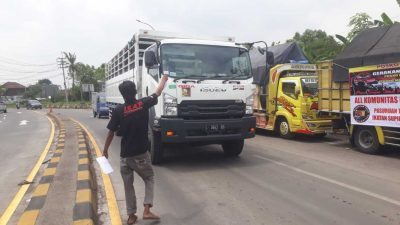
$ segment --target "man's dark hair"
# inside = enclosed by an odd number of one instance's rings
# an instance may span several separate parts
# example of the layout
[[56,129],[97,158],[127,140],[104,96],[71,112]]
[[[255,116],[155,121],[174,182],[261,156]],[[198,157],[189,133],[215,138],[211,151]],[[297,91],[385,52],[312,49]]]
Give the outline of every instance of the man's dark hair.
[[134,82],[127,80],[128,81],[123,81],[119,86],[119,90],[125,101],[130,101],[134,100],[137,93],[136,86]]

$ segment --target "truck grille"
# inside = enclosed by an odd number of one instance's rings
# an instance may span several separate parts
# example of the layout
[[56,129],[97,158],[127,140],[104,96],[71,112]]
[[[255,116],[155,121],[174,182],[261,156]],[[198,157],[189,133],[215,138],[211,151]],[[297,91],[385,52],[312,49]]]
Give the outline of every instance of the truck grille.
[[229,118],[239,118],[245,116],[245,103],[241,102],[237,102],[234,100],[196,100],[194,101],[190,100],[188,101],[182,101],[178,106],[178,116],[185,119],[203,119],[210,118],[208,119]]

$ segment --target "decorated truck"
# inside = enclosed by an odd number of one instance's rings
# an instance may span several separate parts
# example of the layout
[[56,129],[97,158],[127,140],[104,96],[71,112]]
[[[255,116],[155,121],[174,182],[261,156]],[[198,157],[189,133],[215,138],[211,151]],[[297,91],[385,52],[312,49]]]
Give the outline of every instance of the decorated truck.
[[304,134],[316,136],[325,136],[327,131],[331,129],[331,120],[328,116],[322,117],[318,117],[318,81],[316,65],[308,63],[307,59],[296,43],[286,43],[268,48],[269,57],[275,58],[268,63],[266,63],[266,56],[258,52],[258,49],[252,49],[251,54],[254,80],[257,86],[253,108],[257,123],[257,128],[262,129],[276,131],[282,138],[291,138],[296,134]]
[[334,129],[346,129],[350,136],[350,140],[362,153],[377,154],[386,146],[400,146],[400,47],[397,41],[400,37],[400,25],[389,26],[370,29],[363,32],[355,38],[335,60],[318,63],[319,114],[334,117],[332,125]]

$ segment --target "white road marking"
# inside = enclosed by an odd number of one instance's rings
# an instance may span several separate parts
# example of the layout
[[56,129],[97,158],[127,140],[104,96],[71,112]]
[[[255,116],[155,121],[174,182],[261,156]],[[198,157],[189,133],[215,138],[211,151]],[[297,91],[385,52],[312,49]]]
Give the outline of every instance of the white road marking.
[[23,112],[17,112],[17,114],[21,114]]
[[19,123],[20,127],[22,125],[28,125],[26,124],[30,121],[24,120],[20,121],[20,125]]
[[371,197],[376,198],[381,200],[395,205],[400,206],[400,201],[378,194],[372,192],[364,189],[360,188],[332,179],[313,173],[298,168],[275,160],[258,155],[253,155],[256,157],[270,162],[287,168],[297,172],[328,182],[351,190],[357,192],[364,194]]

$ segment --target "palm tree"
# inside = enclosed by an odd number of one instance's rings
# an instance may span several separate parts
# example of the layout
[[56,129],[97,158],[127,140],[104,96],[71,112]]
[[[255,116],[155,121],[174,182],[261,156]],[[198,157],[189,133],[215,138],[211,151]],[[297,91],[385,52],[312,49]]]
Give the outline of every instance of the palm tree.
[[[374,20],[374,25],[379,26],[377,27],[391,25],[400,23],[397,21],[393,21],[386,13],[382,13],[381,16],[381,20]],[[400,5],[400,0],[398,0],[397,1]]]
[[76,57],[75,53],[68,53],[64,52],[65,57],[66,57],[69,64],[68,69],[69,76],[72,78],[72,84],[73,88],[75,86],[76,72],[76,66],[75,61],[76,63]]

